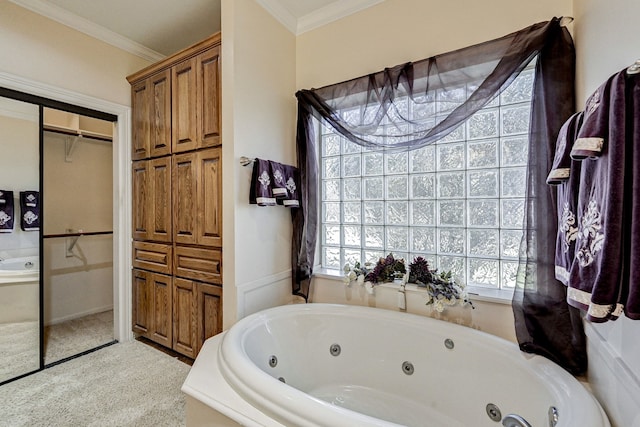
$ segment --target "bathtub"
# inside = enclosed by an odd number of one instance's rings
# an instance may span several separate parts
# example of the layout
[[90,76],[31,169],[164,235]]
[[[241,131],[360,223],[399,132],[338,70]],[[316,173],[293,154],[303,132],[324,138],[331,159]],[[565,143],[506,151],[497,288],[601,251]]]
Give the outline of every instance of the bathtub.
[[37,321],[39,318],[39,256],[26,256],[4,259],[0,263],[0,324],[24,322]]
[[24,257],[20,257],[4,259],[0,261],[0,283],[10,283],[39,280],[39,256],[26,256]]
[[375,308],[312,303],[283,306],[266,310],[242,319],[225,333],[208,340],[199,354],[182,388],[187,395],[187,425],[304,426],[350,426],[493,427],[503,425],[526,427],[526,424],[507,424],[517,416],[535,427],[606,427],[610,425],[599,404],[581,383],[561,368],[544,358],[522,353],[515,344],[473,329],[426,317]]

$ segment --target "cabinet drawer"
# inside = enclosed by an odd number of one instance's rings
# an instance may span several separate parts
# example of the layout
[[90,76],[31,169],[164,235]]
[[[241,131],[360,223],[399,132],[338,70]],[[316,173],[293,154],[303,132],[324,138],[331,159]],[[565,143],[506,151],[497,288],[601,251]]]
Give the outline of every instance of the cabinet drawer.
[[188,247],[176,245],[174,252],[174,274],[177,276],[210,283],[221,284],[222,280],[221,251],[213,249]]
[[164,244],[138,241],[134,241],[133,246],[133,266],[137,268],[157,272],[169,275],[172,275],[172,246]]

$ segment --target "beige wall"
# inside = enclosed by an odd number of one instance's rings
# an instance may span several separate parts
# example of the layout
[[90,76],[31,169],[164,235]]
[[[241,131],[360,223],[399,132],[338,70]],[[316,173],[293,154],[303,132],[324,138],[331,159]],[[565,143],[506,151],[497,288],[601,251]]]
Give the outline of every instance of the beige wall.
[[124,77],[150,64],[145,60],[34,13],[5,0],[0,0],[0,60],[0,72],[6,72],[32,80],[124,105],[130,105],[130,87]]
[[295,163],[294,133],[295,129],[295,37],[253,0],[222,0],[222,42],[223,164],[224,199],[223,208],[224,239],[223,243],[224,323],[226,328],[239,318],[258,310],[290,301],[290,255],[291,225],[290,212],[284,207],[260,207],[249,204],[249,191],[251,168],[240,166],[239,161],[240,156],[255,157],[291,164]]
[[66,144],[67,136],[52,132],[44,132],[44,176],[43,201],[46,214],[44,218],[44,234],[66,234],[68,229],[90,231],[112,231],[113,223],[112,201],[113,193],[112,164],[112,143],[88,138],[80,138],[76,144],[70,157],[70,161],[66,161]]
[[538,22],[548,20],[554,16],[572,15],[572,0],[489,0],[485,1],[455,0],[433,2],[421,0],[387,0],[368,9],[299,36],[297,40],[297,89],[325,86],[378,71],[404,62],[418,60],[499,37]]

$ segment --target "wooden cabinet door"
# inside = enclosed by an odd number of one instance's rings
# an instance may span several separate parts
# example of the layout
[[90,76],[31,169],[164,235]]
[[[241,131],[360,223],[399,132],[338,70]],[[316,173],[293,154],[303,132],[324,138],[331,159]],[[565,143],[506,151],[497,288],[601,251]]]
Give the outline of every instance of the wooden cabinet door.
[[172,242],[172,224],[171,205],[172,201],[171,192],[172,185],[171,164],[171,157],[168,156],[150,160],[150,164],[148,174],[149,183],[147,186],[149,193],[147,213],[148,229],[147,239],[157,241],[168,242]]
[[197,351],[198,353],[205,340],[221,332],[223,327],[222,308],[222,287],[202,283],[198,283],[198,336]]
[[133,238],[136,240],[143,240],[147,239],[149,233],[148,226],[148,219],[149,215],[148,211],[150,207],[149,201],[150,199],[149,193],[150,189],[148,188],[149,182],[149,162],[144,160],[133,162],[132,169],[132,218]]
[[164,346],[170,347],[172,342],[172,277],[155,273],[147,273],[151,279],[151,285],[153,297],[152,314],[153,321],[151,330],[148,338]]
[[151,309],[153,296],[151,290],[151,282],[148,277],[153,273],[133,269],[132,292],[132,330],[136,333],[148,337],[152,329],[152,313]]
[[172,67],[172,149],[174,153],[196,149],[198,145],[197,136],[197,108],[196,99],[197,95],[196,84],[196,76],[197,72],[196,59],[194,58],[182,62]]
[[172,280],[170,276],[134,269],[133,274],[132,293],[133,315],[133,331],[169,348],[172,343]]
[[133,162],[132,173],[132,191],[133,201],[132,205],[133,236],[135,240],[149,240],[165,242],[170,242],[172,237],[171,194],[171,157],[162,157],[160,158]]
[[148,85],[150,89],[149,104],[150,157],[157,157],[170,154],[172,141],[171,134],[171,70],[166,70],[151,76],[148,80]]
[[197,202],[199,205],[197,221],[197,243],[201,245],[213,247],[222,247],[222,177],[221,148],[218,147],[198,152],[198,175]]
[[149,122],[150,112],[149,93],[150,95],[149,80],[144,80],[132,86],[132,159],[137,160],[149,157],[150,153],[150,126]]
[[197,283],[188,279],[174,278],[174,285],[173,313],[174,319],[173,344],[173,349],[178,352],[192,358],[195,358],[197,349],[197,327],[196,323],[197,317]]
[[188,244],[215,247],[222,247],[222,181],[221,148],[217,147],[200,151],[175,155],[173,162],[173,180],[174,242],[178,244]]
[[221,73],[220,56],[220,46],[216,46],[208,50],[197,56],[197,127],[199,147],[209,147],[221,144],[221,129],[220,98],[221,88],[220,77]]
[[173,156],[173,223],[173,237],[174,243],[181,244],[196,244],[197,240],[196,221],[198,209],[197,196],[197,153],[191,152],[192,153],[179,154]]

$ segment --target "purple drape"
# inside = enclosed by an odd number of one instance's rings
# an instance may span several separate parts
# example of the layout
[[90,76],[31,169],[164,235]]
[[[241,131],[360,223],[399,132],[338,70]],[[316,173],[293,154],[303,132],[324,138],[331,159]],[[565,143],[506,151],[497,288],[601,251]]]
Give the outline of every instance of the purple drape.
[[[292,251],[293,293],[307,298],[314,261],[318,223],[318,173],[316,141],[312,121],[313,117],[329,125],[350,141],[368,148],[389,151],[421,148],[445,137],[500,94],[533,59],[537,57],[530,137],[530,155],[525,226],[526,230],[521,249],[520,285],[514,296],[514,310],[518,340],[523,350],[543,354],[576,374],[586,369],[583,332],[579,317],[566,303],[566,288],[554,279],[552,246],[556,234],[554,221],[547,221],[555,215],[555,200],[545,181],[554,153],[555,140],[562,123],[574,112],[574,56],[572,39],[557,17],[549,21],[538,23],[498,39],[419,61],[403,64],[369,75],[317,89],[298,91],[297,157],[301,175],[301,208],[292,213],[294,229]],[[425,126],[425,120],[413,123],[404,105],[427,118],[433,116],[432,124]],[[435,99],[449,108],[435,112]]]

